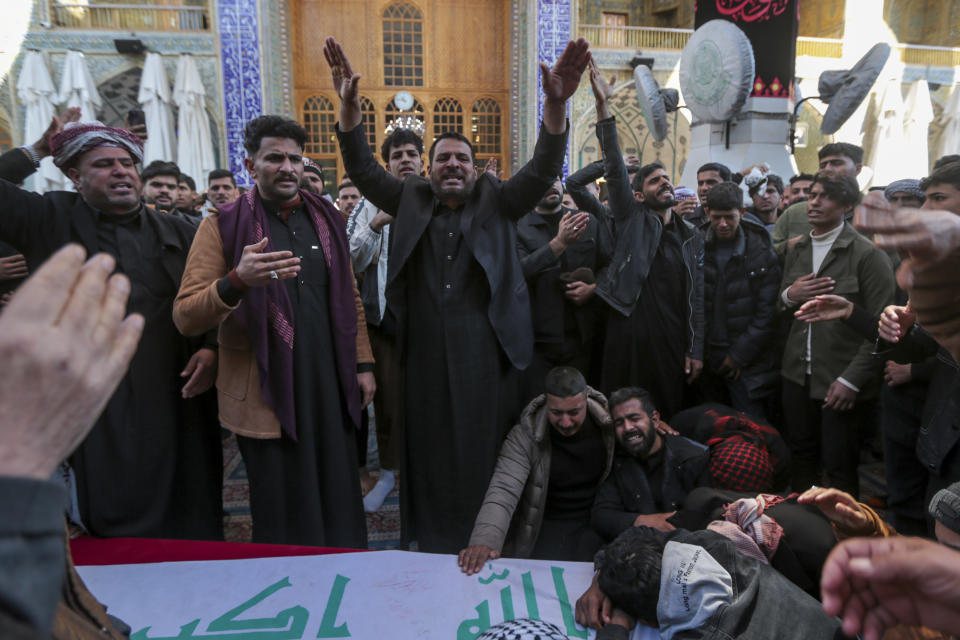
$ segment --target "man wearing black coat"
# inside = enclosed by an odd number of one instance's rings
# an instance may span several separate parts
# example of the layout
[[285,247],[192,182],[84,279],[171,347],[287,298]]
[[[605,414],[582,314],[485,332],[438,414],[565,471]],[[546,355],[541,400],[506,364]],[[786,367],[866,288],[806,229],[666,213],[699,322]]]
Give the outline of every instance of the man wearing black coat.
[[765,418],[764,400],[777,390],[778,374],[774,348],[780,268],[765,228],[743,219],[743,198],[741,189],[731,181],[714,186],[707,195],[706,208],[709,223],[705,225],[704,294],[705,328],[705,365],[701,382],[705,400],[725,404],[761,419]]
[[673,530],[674,526],[670,519],[683,504],[688,494],[695,488],[707,485],[709,452],[706,447],[681,436],[661,433],[660,416],[649,393],[639,388],[624,388],[611,393],[609,402],[617,440],[617,448],[612,470],[597,492],[591,516],[591,523],[595,531],[608,541],[632,526],[648,526],[665,531]]
[[[126,312],[145,316],[144,333],[129,369],[90,433],[70,459],[76,474],[80,516],[90,533],[103,537],[126,536],[163,538],[222,539],[222,457],[215,398],[210,392],[216,373],[216,336],[195,340],[184,339],[172,322],[172,306],[196,228],[188,222],[142,205],[141,182],[135,167],[142,154],[142,143],[129,132],[96,123],[79,123],[56,134],[61,124],[56,119],[42,139],[28,147],[12,150],[0,157],[0,197],[5,205],[0,220],[0,238],[21,249],[32,272],[64,244],[80,243],[90,255],[101,251],[115,257],[117,271],[126,275],[132,284]],[[40,195],[13,186],[35,170],[41,158],[52,153],[55,162],[73,182],[78,192],[55,191]]]
[[530,364],[533,339],[528,292],[516,250],[516,221],[536,204],[561,172],[566,142],[566,100],[574,93],[590,56],[586,40],[571,42],[552,68],[541,66],[545,95],[543,127],[532,161],[503,183],[485,173],[478,177],[471,143],[457,132],[439,134],[429,152],[429,179],[411,175],[401,180],[387,173],[371,156],[361,125],[358,79],[338,42],[329,37],[323,49],[341,102],[337,133],[346,170],[367,199],[395,218],[386,292],[388,313],[396,319],[401,365],[405,371],[404,406],[400,453],[404,538],[419,540],[419,551],[457,553],[468,540],[475,515],[479,510],[495,464],[500,443],[521,408],[516,385],[517,372]]
[[612,241],[601,222],[586,212],[579,212],[565,208],[561,205],[562,183],[558,178],[534,209],[519,220],[517,228],[520,263],[530,291],[535,339],[533,361],[525,373],[527,397],[535,397],[543,392],[543,382],[550,369],[559,366],[569,366],[581,371],[591,384],[598,385],[595,354],[602,331],[600,301],[595,297],[596,281],[608,264]]

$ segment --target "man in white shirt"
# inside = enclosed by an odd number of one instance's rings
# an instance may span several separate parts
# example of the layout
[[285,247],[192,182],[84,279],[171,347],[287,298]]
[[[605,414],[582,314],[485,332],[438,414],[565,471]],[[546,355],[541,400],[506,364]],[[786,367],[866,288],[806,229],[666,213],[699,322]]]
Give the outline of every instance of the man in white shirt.
[[[874,398],[879,387],[881,363],[872,356],[872,344],[861,337],[850,327],[838,321],[810,324],[795,319],[791,325],[782,360],[783,398],[786,431],[792,454],[792,489],[799,490],[823,483],[822,475],[825,470],[828,484],[858,496],[857,468],[859,461],[858,428],[868,401]],[[894,282],[892,270],[887,256],[845,221],[845,216],[857,203],[859,196],[856,180],[850,175],[821,172],[814,178],[807,207],[808,221],[814,229],[787,251],[781,288],[781,304],[790,310],[818,295],[831,293],[845,297],[875,315],[894,300]]]

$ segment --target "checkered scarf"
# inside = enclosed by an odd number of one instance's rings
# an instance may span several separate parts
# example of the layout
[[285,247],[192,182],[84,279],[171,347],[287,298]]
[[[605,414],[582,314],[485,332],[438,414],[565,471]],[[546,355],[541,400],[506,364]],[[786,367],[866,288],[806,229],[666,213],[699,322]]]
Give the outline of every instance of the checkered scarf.
[[761,491],[768,490],[773,486],[774,472],[774,465],[763,439],[763,435],[759,426],[740,415],[718,419],[714,431],[716,435],[707,441],[710,453],[708,468],[713,488],[737,491]]
[[723,515],[724,519],[709,523],[707,528],[729,538],[740,552],[767,564],[776,552],[784,533],[782,526],[764,512],[768,509],[783,501],[783,497],[761,493],[755,498],[742,498],[728,505]]
[[141,140],[135,135],[124,129],[106,126],[97,121],[68,123],[61,132],[53,136],[51,140],[51,147],[54,164],[62,169],[71,165],[75,159],[87,151],[102,146],[110,146],[126,149],[137,163],[142,162],[143,152],[143,145]]
[[488,629],[478,636],[475,640],[567,640],[567,635],[553,624],[533,619],[518,619],[504,622]]

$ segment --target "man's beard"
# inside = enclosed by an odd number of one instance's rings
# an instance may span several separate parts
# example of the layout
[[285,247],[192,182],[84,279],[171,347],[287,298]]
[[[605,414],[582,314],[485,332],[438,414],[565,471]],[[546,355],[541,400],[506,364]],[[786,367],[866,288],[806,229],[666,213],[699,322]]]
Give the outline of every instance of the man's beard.
[[675,206],[677,202],[674,197],[671,195],[664,200],[660,200],[655,197],[653,198],[647,198],[644,203],[652,210],[657,211],[663,211]]
[[540,200],[536,206],[537,209],[548,211],[553,211],[557,210],[561,207],[562,199],[561,195],[552,191]]
[[465,202],[469,198],[473,191],[476,183],[476,176],[462,176],[463,183],[461,187],[455,188],[443,188],[442,185],[445,176],[431,177],[431,187],[436,197],[442,201],[454,199],[461,202]]

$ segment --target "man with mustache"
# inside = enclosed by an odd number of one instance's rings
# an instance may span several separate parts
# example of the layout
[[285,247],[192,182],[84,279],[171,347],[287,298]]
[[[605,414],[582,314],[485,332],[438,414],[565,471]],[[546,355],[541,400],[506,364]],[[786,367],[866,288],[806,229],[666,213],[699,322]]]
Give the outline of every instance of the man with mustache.
[[613,309],[608,318],[601,387],[606,390],[639,385],[651,393],[667,419],[681,408],[685,380],[692,383],[702,370],[704,343],[703,285],[704,237],[675,213],[673,185],[661,164],[653,163],[641,167],[630,184],[620,150],[615,122],[607,102],[613,91],[594,63],[591,68],[591,82],[595,96],[598,121],[595,128],[603,153],[616,245],[611,263],[623,266],[610,270],[600,279],[595,293]]
[[582,372],[589,380],[593,380],[595,347],[601,316],[601,306],[594,296],[597,278],[605,269],[613,246],[606,227],[588,213],[565,208],[561,203],[563,184],[558,178],[533,210],[518,222],[518,252],[531,297],[535,338],[533,362],[525,374],[528,398],[543,393],[543,381],[549,369],[559,366],[570,366]]
[[[369,513],[376,512],[395,485],[396,454],[395,447],[396,424],[399,420],[401,381],[397,359],[396,326],[386,314],[386,285],[389,268],[390,234],[393,216],[375,206],[368,200],[362,199],[354,208],[348,220],[347,227],[354,272],[364,274],[360,287],[367,323],[367,328],[375,359],[374,372],[378,385],[374,400],[380,473],[375,486],[364,497],[364,509]],[[381,144],[381,157],[389,172],[399,179],[421,175],[423,147],[422,138],[411,129],[397,128]]]
[[[104,126],[98,122],[63,122],[56,117],[42,138],[27,149],[14,149],[0,158],[0,197],[5,205],[0,221],[0,239],[21,249],[32,271],[67,243],[81,243],[89,254],[104,252],[113,257],[109,270],[126,275],[131,283],[126,311],[144,316],[143,339],[134,353],[131,365],[94,426],[69,461],[76,474],[79,514],[85,528],[95,536],[207,539],[222,539],[222,456],[214,396],[209,393],[217,373],[216,335],[187,339],[175,327],[171,317],[173,303],[196,227],[182,219],[143,205],[142,184],[135,165],[142,160],[142,141],[127,130]],[[14,187],[37,168],[40,159],[49,155],[73,183],[77,192],[54,191],[41,195]],[[65,121],[79,117],[79,111],[67,110]]]
[[590,520],[596,532],[609,541],[631,526],[647,526],[666,531],[675,529],[669,519],[683,503],[691,490],[708,484],[708,451],[705,447],[678,435],[660,433],[661,419],[651,396],[644,388],[621,388],[610,395],[609,403],[618,446],[612,469],[597,493]]
[[200,223],[172,314],[184,335],[194,335],[219,325],[221,364],[217,384],[221,424],[234,432],[248,473],[254,542],[366,548],[366,524],[361,501],[355,433],[360,424],[361,407],[371,402],[375,387],[363,313],[352,272],[343,216],[328,200],[300,188],[306,132],[298,123],[278,115],[263,115],[248,122],[244,130],[245,165],[256,186]]
[[429,180],[412,175],[401,180],[384,170],[374,159],[364,136],[358,90],[359,74],[355,74],[339,42],[328,37],[324,51],[341,104],[337,133],[347,173],[365,196],[379,208],[395,216],[386,293],[387,311],[398,324],[398,342],[405,374],[402,505],[405,540],[418,539],[420,551],[457,553],[466,543],[489,482],[501,442],[520,409],[516,382],[517,372],[530,364],[533,340],[528,293],[516,251],[516,221],[532,209],[561,171],[567,136],[565,101],[575,92],[590,55],[585,39],[570,43],[552,68],[541,65],[545,95],[543,127],[532,161],[502,183],[485,172],[478,178],[472,144],[458,131],[438,134],[429,152]]

